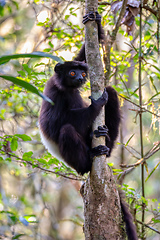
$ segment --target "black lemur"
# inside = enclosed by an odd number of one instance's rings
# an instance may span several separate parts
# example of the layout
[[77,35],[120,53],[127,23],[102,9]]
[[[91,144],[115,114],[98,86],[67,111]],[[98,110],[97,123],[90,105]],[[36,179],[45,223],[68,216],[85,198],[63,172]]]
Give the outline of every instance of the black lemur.
[[[91,105],[88,106],[83,100],[80,95],[79,89],[86,81],[88,73],[88,69],[85,56],[85,43],[81,49],[77,57],[72,61],[61,64],[59,62],[55,67],[53,77],[47,82],[44,93],[47,96],[54,102],[54,105],[48,102],[43,100],[39,120],[39,124],[42,141],[51,154],[61,160],[63,160],[80,174],[84,174],[91,170],[93,157],[104,154],[109,157],[113,148],[115,140],[116,140],[118,133],[120,121],[120,116],[119,103],[116,91],[110,86],[106,87],[101,97],[97,100],[91,99]],[[105,126],[99,127],[94,133],[96,137],[105,136],[106,138],[106,146],[101,145],[93,149],[91,145],[93,135],[92,128],[93,122],[100,112],[103,106],[105,106]],[[131,215],[124,203],[122,197],[120,197],[122,209],[126,226],[128,238],[130,240],[137,240],[137,237],[134,224],[133,224]],[[101,23],[101,16],[97,13],[92,12],[84,16],[83,24],[90,20],[94,20],[97,22],[98,30],[98,36],[100,42],[104,40],[104,32]]]
[[[83,45],[78,55],[73,61],[65,62],[62,64],[58,63],[54,68],[55,73],[51,79],[47,83],[45,87],[44,94],[54,102],[54,107],[48,101],[43,101],[40,113],[39,123],[42,141],[47,148],[49,152],[59,159],[63,160],[80,174],[84,174],[91,170],[93,157],[98,155],[105,154],[109,157],[113,148],[115,139],[117,138],[120,120],[120,114],[118,98],[115,90],[110,86],[105,88],[101,97],[97,100],[91,99],[91,105],[89,106],[84,102],[80,95],[79,89],[86,81],[88,73],[88,68],[85,62],[85,45]],[[95,119],[99,114],[103,106],[105,106],[105,122],[106,126],[100,127],[95,132],[96,137],[106,136],[106,146],[99,146],[95,148],[91,148],[92,136],[92,125]],[[101,17],[97,12],[96,15],[92,14],[89,17],[89,20],[94,17],[98,26],[98,34],[100,42],[104,37],[104,32],[101,26]],[[88,20],[88,14],[84,19],[84,23]]]

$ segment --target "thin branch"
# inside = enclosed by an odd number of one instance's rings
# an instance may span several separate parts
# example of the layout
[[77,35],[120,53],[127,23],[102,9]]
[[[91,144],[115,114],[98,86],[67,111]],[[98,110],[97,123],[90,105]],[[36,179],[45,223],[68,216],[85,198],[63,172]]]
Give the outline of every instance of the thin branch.
[[13,13],[5,17],[0,20],[0,25],[6,21],[11,18],[13,18],[17,16],[17,13]]
[[157,11],[153,9],[147,5],[144,4],[142,8],[144,8],[144,9],[149,11],[150,12],[155,15],[155,16],[158,20],[159,22],[160,20],[160,18],[158,16],[158,11]]
[[128,165],[126,164],[119,165],[123,168],[129,168],[133,167],[134,168],[139,165],[143,163],[152,156],[160,150],[160,142],[158,142],[145,156],[137,161],[136,163]]
[[110,6],[112,4],[108,2],[98,2],[98,5],[106,5]]
[[[140,156],[140,153],[135,149],[132,147],[128,145],[126,146],[125,144],[123,144],[124,147],[129,153],[132,154],[133,157],[138,160],[139,160],[139,157],[135,155],[136,152]],[[135,152],[134,154],[131,150],[133,150]],[[131,148],[129,149],[129,148]],[[130,149],[131,149],[131,150]]]
[[123,180],[126,175],[132,172],[135,168],[136,167],[131,167],[127,169],[122,172],[122,174],[120,174],[119,178],[118,176],[119,183],[122,183]]
[[[41,170],[42,171],[58,175],[68,179],[80,181],[83,181],[87,179],[83,177],[78,177],[72,173],[68,173],[56,172],[52,170],[48,169],[46,169],[42,167],[36,163],[36,164],[24,159],[19,157],[15,155],[10,152],[7,152],[8,155],[10,156],[18,159],[17,162],[20,162],[18,161],[19,159],[22,163],[26,163],[33,167]],[[7,153],[5,151],[1,149],[0,151],[6,154]],[[68,176],[68,175],[72,175],[76,177],[74,177]]]
[[[141,164],[148,159],[154,154],[158,151],[160,150],[160,147],[158,147],[160,144],[160,142],[155,146],[148,152],[144,158],[140,159],[134,164],[126,165],[128,164],[121,164],[120,166],[123,168],[128,168],[126,169],[125,169],[119,177],[119,179],[118,177],[120,183],[122,182],[124,177],[131,172],[139,165]],[[155,149],[156,148],[158,149]]]
[[160,234],[160,232],[156,229],[146,224],[141,222],[142,221],[136,220],[139,224],[143,224],[144,226],[157,233]]
[[58,221],[59,223],[69,221],[73,223],[79,225],[77,226],[83,227],[84,224],[77,221],[78,220],[72,219],[63,219]]
[[149,110],[137,104],[125,97],[120,94],[118,94],[120,98],[122,98],[127,101],[139,108],[145,112],[147,112],[159,118],[160,116],[160,115],[155,114],[157,113],[152,112]]
[[123,2],[121,10],[115,27],[113,30],[111,38],[111,46],[113,44],[116,38],[116,36],[117,34],[122,21],[124,14],[125,13],[128,0],[123,0]]
[[[160,18],[158,16],[158,11],[150,7],[146,4],[145,4],[141,7],[144,9],[155,15],[157,18],[159,22],[160,20]],[[106,5],[110,6],[112,4],[108,2],[98,2],[98,5]]]

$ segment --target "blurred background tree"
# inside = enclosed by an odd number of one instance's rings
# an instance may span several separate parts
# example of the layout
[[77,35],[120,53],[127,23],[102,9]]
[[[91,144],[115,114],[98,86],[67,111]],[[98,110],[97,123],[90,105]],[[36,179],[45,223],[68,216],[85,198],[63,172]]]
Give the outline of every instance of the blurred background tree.
[[[0,75],[14,77],[13,81],[7,81],[4,77],[0,79],[0,183],[0,239],[40,239],[73,240],[84,239],[83,230],[83,205],[79,190],[82,183],[86,176],[82,178],[69,168],[49,154],[41,144],[38,128],[38,115],[41,104],[41,98],[32,90],[28,91],[24,84],[20,85],[14,84],[16,79],[30,83],[42,92],[46,81],[52,76],[54,67],[56,63],[54,56],[58,57],[63,60],[72,60],[84,41],[84,27],[81,22],[84,14],[84,1],[59,0],[51,2],[47,1],[10,1],[0,0]],[[120,24],[121,26],[114,41],[112,46],[101,49],[105,65],[107,82],[116,88],[119,94],[122,112],[122,121],[120,135],[112,155],[107,161],[113,168],[115,175],[120,181],[127,196],[135,219],[140,239],[151,239],[158,240],[160,236],[160,190],[159,186],[160,176],[159,170],[160,160],[159,154],[160,146],[160,61],[159,53],[160,49],[159,42],[160,34],[159,30],[160,8],[158,1],[145,1],[142,10],[142,26],[140,30],[140,6],[138,1],[128,1],[124,17]],[[106,33],[112,33],[118,18],[122,2],[105,2],[99,1],[99,11],[103,18],[102,23]],[[82,91],[83,98],[87,98],[90,94],[90,86],[88,82]],[[141,217],[143,210],[145,214],[145,236],[142,236],[141,224],[142,225]],[[142,106],[139,106],[139,76],[142,81]],[[38,58],[19,54],[39,52]],[[144,176],[141,176],[141,163],[145,163]],[[142,114],[142,129],[140,129],[138,115]],[[141,46],[141,55],[139,55],[139,46]],[[142,193],[145,188],[145,197]],[[143,158],[141,152],[141,147],[143,151]],[[146,204],[142,206],[142,201]]]

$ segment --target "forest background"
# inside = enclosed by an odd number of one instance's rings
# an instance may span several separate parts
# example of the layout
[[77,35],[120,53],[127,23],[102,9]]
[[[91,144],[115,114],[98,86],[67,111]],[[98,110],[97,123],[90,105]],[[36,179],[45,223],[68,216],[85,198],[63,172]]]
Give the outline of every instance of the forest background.
[[[72,60],[84,42],[84,27],[82,23],[82,17],[85,12],[85,1],[79,1],[24,1],[10,1],[0,0],[0,73],[1,77],[0,82],[0,187],[0,239],[54,239],[59,240],[84,239],[83,228],[83,203],[79,191],[81,184],[88,176],[80,177],[74,171],[50,155],[41,144],[38,128],[38,116],[42,99],[41,93],[47,80],[52,76],[54,67],[58,60]],[[110,65],[109,82],[118,92],[121,105],[122,121],[119,137],[111,158],[107,159],[107,163],[112,167],[116,178],[120,181],[126,194],[141,239],[141,216],[145,210],[145,231],[146,239],[158,240],[160,236],[160,190],[159,186],[160,178],[159,166],[160,162],[159,152],[160,148],[160,51],[159,43],[160,31],[160,7],[156,1],[145,2],[142,11],[142,29],[140,26],[139,1],[128,1],[126,12],[109,55]],[[106,33],[112,32],[118,17],[122,2],[105,2],[99,1],[99,12],[102,16],[102,24]],[[87,101],[90,94],[90,85],[88,81],[82,90],[82,95]],[[139,82],[141,78],[142,96],[139,93]],[[139,115],[142,115],[142,129],[140,125]],[[104,60],[105,60],[103,49],[100,49]],[[142,101],[142,106],[140,106],[140,96]],[[146,204],[143,210],[142,202]],[[141,69],[138,67],[141,60]],[[142,175],[142,162],[144,167]]]

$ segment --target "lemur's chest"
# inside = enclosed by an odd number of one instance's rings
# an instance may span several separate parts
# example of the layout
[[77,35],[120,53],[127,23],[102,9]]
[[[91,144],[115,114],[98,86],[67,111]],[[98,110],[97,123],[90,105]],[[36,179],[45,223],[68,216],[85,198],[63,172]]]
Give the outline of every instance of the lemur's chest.
[[50,153],[56,158],[59,160],[64,162],[64,160],[60,153],[59,149],[58,144],[56,144],[53,140],[49,139],[45,136],[41,130],[40,128],[40,132],[41,140],[44,146],[45,146],[49,153]]

